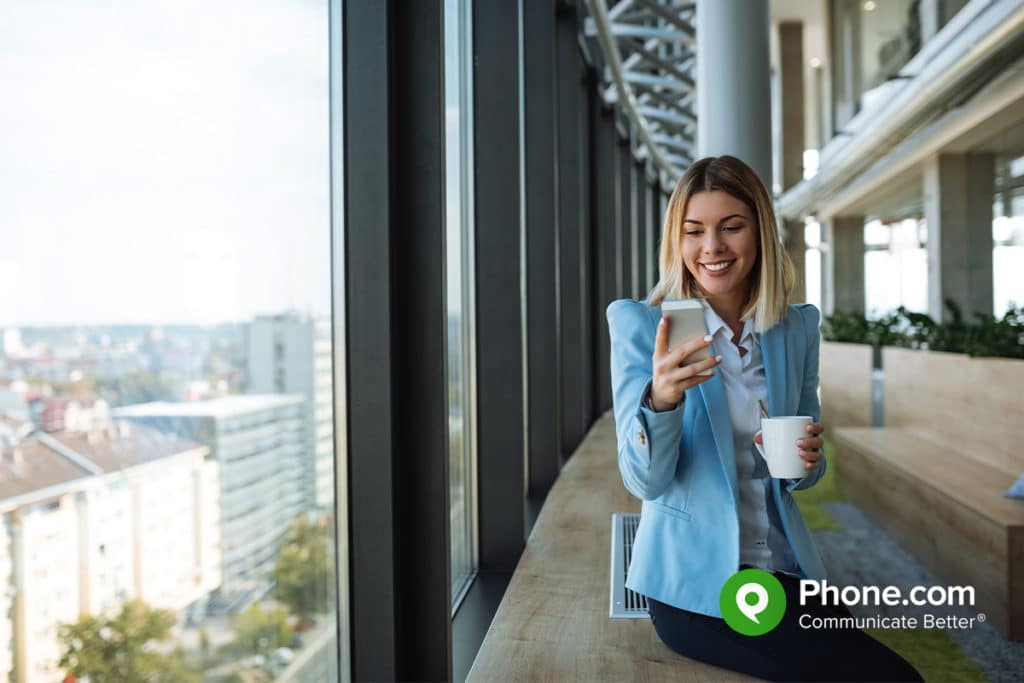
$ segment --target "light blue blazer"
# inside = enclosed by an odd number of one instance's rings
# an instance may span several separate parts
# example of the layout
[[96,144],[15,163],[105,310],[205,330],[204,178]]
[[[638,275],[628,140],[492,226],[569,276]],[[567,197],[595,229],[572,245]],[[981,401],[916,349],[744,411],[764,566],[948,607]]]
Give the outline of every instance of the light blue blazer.
[[[607,307],[611,344],[611,375],[620,472],[626,489],[643,501],[641,519],[634,542],[626,586],[634,591],[679,608],[720,618],[719,596],[722,585],[739,568],[739,534],[737,472],[730,415],[720,374],[688,390],[680,407],[657,414],[641,406],[641,400],[653,375],[652,358],[660,308],[634,300],[617,300]],[[820,421],[820,406],[817,398],[820,314],[812,304],[790,305],[784,320],[759,336],[767,383],[767,408],[769,415],[808,415]],[[825,571],[814,541],[790,492],[812,486],[824,473],[826,464],[823,456],[818,468],[802,479],[771,479],[771,495],[802,573],[806,578],[825,579]]]

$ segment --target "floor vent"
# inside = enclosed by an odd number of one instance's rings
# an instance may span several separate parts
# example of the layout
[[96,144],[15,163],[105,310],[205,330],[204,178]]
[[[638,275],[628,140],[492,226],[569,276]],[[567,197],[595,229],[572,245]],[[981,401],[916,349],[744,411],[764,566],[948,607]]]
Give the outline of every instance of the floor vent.
[[625,587],[629,565],[631,560],[633,542],[640,519],[640,514],[612,513],[611,556],[610,618],[648,618],[648,606],[644,596]]

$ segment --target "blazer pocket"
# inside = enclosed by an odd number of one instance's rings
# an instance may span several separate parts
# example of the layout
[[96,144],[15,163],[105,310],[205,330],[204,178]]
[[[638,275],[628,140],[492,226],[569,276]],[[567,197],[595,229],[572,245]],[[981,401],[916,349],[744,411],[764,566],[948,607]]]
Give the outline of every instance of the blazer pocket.
[[649,501],[648,504],[653,506],[663,513],[676,518],[689,522],[691,519],[691,515],[684,511],[668,505],[654,501]]

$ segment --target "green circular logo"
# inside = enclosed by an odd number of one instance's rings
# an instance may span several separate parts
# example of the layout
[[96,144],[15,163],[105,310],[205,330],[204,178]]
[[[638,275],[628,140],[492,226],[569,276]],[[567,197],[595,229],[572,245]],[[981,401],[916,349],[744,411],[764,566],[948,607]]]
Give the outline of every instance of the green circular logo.
[[738,633],[749,636],[758,636],[769,632],[779,624],[785,614],[786,604],[786,595],[781,583],[769,572],[758,569],[745,569],[731,576],[723,586],[720,595],[720,608],[724,619],[729,626]]

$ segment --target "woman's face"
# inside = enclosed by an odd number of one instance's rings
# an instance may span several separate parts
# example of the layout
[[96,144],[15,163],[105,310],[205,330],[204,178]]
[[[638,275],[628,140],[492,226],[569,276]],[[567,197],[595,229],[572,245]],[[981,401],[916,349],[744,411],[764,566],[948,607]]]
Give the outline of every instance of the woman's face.
[[758,230],[755,217],[744,202],[722,190],[700,191],[691,195],[687,203],[682,231],[682,253],[685,265],[710,298],[727,294],[745,296],[748,291],[748,278],[758,258]]

